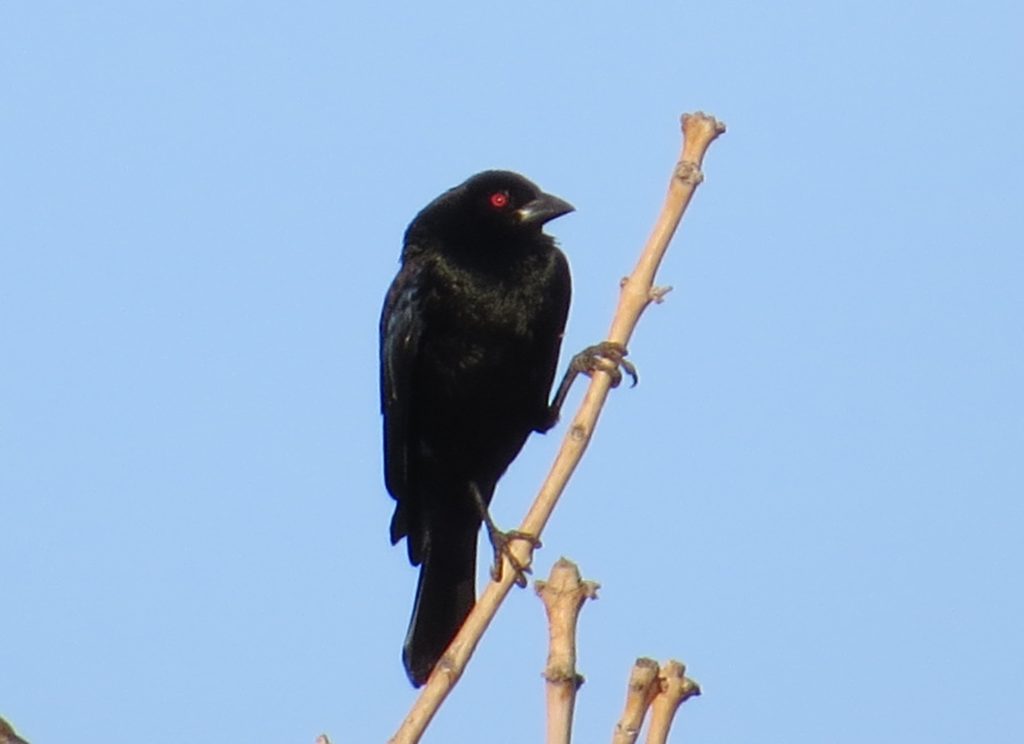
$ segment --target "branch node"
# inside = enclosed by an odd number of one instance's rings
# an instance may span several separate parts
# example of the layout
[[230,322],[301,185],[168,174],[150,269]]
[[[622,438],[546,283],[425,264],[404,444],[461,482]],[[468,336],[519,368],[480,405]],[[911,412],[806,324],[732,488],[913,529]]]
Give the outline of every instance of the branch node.
[[697,163],[689,161],[679,161],[676,166],[674,173],[674,177],[680,180],[686,185],[694,187],[703,182],[704,176]]
[[430,676],[443,675],[446,679],[446,684],[453,687],[460,677],[462,669],[454,649],[450,648],[437,662]]
[[661,304],[664,300],[666,295],[673,290],[672,286],[668,285],[666,286],[658,286],[652,287],[649,294],[650,300],[657,304]]
[[546,670],[541,675],[550,685],[565,686],[570,686],[574,691],[579,690],[585,682],[585,678],[581,674],[568,672],[564,670]]

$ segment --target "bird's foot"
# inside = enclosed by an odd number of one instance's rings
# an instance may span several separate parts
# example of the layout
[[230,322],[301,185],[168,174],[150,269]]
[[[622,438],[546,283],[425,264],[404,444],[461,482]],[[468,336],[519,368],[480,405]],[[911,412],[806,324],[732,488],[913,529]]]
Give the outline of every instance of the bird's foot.
[[494,561],[490,571],[492,579],[496,582],[500,582],[503,575],[504,562],[502,558],[507,558],[515,574],[514,583],[523,589],[527,584],[527,575],[532,572],[528,565],[523,565],[511,550],[511,543],[515,540],[524,540],[530,543],[534,549],[541,547],[541,541],[532,534],[516,530],[502,531],[494,526],[493,521],[487,520],[485,523],[488,530],[488,534],[494,553]]
[[624,370],[632,379],[632,387],[638,383],[638,375],[635,365],[625,359],[628,352],[623,344],[611,341],[605,341],[586,348],[573,357],[559,386],[553,401],[549,407],[546,416],[536,430],[542,433],[552,428],[559,419],[560,413],[572,384],[577,376],[582,373],[589,377],[596,371],[601,370],[607,372],[611,378],[611,387],[615,388],[621,383]]
[[621,343],[609,341],[604,341],[595,345],[588,347],[574,356],[570,364],[570,370],[575,373],[581,373],[591,377],[594,371],[605,371],[611,376],[611,388],[618,387],[622,380],[624,372],[632,378],[632,387],[638,383],[638,377],[637,370],[634,364],[626,359],[628,352],[625,346]]
[[515,584],[523,589],[527,584],[527,575],[530,571],[529,565],[523,565],[511,550],[511,543],[515,540],[524,540],[530,543],[534,549],[541,547],[541,542],[537,536],[517,530],[503,531],[498,528],[490,515],[488,507],[476,483],[470,482],[470,492],[476,507],[486,528],[494,553],[494,561],[491,568],[491,576],[494,581],[501,581],[503,573],[503,558],[507,558],[515,573]]

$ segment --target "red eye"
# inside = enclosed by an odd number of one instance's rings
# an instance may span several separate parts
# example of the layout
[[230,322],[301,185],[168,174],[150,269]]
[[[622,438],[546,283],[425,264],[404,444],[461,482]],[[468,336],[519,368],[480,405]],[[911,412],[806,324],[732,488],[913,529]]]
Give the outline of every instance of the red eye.
[[491,194],[489,198],[490,204],[497,209],[501,209],[507,206],[509,202],[509,196],[507,192],[496,192]]

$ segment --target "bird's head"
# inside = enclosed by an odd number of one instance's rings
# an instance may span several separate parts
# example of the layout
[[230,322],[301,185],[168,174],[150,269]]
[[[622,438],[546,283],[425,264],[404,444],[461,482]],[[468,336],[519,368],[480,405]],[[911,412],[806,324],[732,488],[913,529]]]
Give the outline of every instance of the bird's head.
[[432,234],[450,241],[463,244],[484,241],[504,242],[521,240],[524,236],[541,234],[545,223],[574,210],[573,206],[560,198],[542,191],[532,182],[519,174],[509,171],[490,170],[479,173],[434,200],[417,217],[410,229],[424,228]]
[[461,198],[480,224],[501,231],[540,231],[546,222],[575,210],[572,205],[556,196],[542,192],[535,184],[517,173],[506,171],[485,171],[470,178],[459,188],[463,191]]

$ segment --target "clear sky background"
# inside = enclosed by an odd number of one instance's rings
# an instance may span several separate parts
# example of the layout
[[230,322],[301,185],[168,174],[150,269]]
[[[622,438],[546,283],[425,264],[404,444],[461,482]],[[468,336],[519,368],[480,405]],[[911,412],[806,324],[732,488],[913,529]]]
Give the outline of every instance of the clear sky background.
[[[392,504],[382,485],[376,323],[407,221],[433,196],[485,167],[517,169],[578,208],[549,227],[571,259],[576,284],[565,353],[602,339],[626,274],[656,215],[679,145],[678,114],[703,108],[729,124],[704,163],[706,176],[659,277],[676,290],[645,315],[631,347],[642,384],[613,392],[591,447],[545,535],[537,573],[565,554],[604,589],[582,614],[577,742],[609,741],[634,657],[682,658],[706,691],[679,713],[677,742],[1020,742],[1024,737],[1024,466],[1024,274],[1023,17],[1018,2],[522,2],[518,3],[136,2],[0,2],[0,712],[33,742],[310,742],[324,730],[338,743],[386,741],[414,698],[399,661],[417,573],[386,537]],[[426,741],[512,743],[541,740],[546,623],[533,591],[513,592]],[[565,431],[533,436],[498,488],[494,514],[503,525],[519,522]]]

